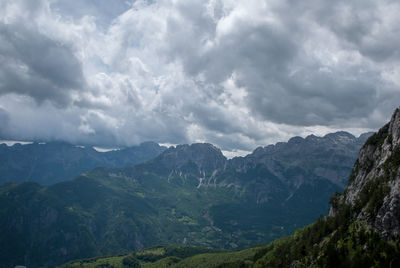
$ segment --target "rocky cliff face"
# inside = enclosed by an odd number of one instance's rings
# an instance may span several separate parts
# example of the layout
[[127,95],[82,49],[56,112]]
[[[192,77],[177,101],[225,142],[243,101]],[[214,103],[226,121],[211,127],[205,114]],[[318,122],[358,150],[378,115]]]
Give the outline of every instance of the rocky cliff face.
[[227,161],[225,157],[222,153],[220,149],[211,144],[205,143],[195,143],[190,145],[187,144],[183,145],[179,145],[175,147],[171,147],[161,154],[155,161],[155,162],[168,168],[169,169],[179,170],[190,163],[194,164],[197,168],[199,173],[211,173],[215,170],[224,168]]
[[[350,173],[359,150],[371,133],[356,137],[349,133],[341,131],[321,137],[311,135],[305,138],[295,137],[286,142],[280,142],[276,144],[257,148],[252,154],[227,160],[218,148],[210,144],[200,143],[189,145],[179,145],[168,149],[152,161],[153,168],[146,167],[152,170],[159,170],[159,174],[165,176],[170,181],[189,183],[199,188],[208,186],[230,188],[238,192],[246,193],[258,204],[266,203],[271,201],[281,203],[293,202],[298,205],[302,202],[323,204],[324,208],[328,205],[329,196],[336,190],[343,190],[347,184],[347,178]],[[195,176],[189,180],[188,174]]]
[[264,166],[276,177],[283,183],[293,190],[298,189],[303,183],[321,179],[329,182],[343,189],[347,186],[347,179],[356,158],[360,148],[372,133],[366,133],[357,138],[351,134],[343,131],[331,133],[323,137],[319,137],[312,135],[305,138],[297,137],[292,138],[287,142],[280,142],[276,144],[258,148],[251,154],[241,159],[234,159],[230,162],[231,166],[241,171],[260,165]]
[[[238,191],[251,192],[258,204],[269,202],[273,199],[282,203],[292,203],[297,206],[310,206],[310,203],[319,208],[319,204],[327,205],[328,197],[337,190],[341,191],[346,187],[348,178],[358,154],[360,148],[372,133],[366,133],[358,137],[346,132],[341,131],[321,137],[311,135],[305,138],[297,137],[292,138],[287,142],[280,142],[276,144],[257,148],[253,153],[243,157],[233,158],[227,162],[227,168],[219,172],[213,177],[206,181],[205,185],[209,183],[227,187],[235,187]],[[325,213],[326,209],[321,207],[321,213]]]
[[[396,109],[390,121],[376,133],[370,137],[361,149],[358,160],[356,162],[349,180],[349,185],[340,199],[344,203],[354,208],[357,214],[356,218],[360,220],[365,220],[370,227],[380,232],[382,236],[389,239],[393,239],[398,237],[400,233],[400,110]],[[332,207],[329,215],[334,215],[338,212]]]

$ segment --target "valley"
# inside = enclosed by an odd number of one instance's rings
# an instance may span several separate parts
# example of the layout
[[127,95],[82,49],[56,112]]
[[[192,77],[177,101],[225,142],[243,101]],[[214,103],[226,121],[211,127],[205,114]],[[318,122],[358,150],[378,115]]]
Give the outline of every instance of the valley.
[[321,137],[293,138],[287,142],[258,148],[249,156],[226,159],[218,148],[210,144],[180,145],[168,148],[158,156],[144,163],[121,168],[113,167],[98,167],[71,180],[47,186],[42,186],[34,182],[4,184],[0,189],[1,240],[5,242],[0,249],[0,255],[4,266],[24,262],[30,266],[43,265],[52,266],[75,259],[135,251],[159,245],[175,245],[232,250],[267,243],[280,237],[289,235],[299,228],[310,223],[328,211],[330,196],[336,191],[341,191],[354,162],[359,148],[369,135],[363,135],[357,138],[348,133],[338,132]]
[[384,126],[376,133],[371,136],[362,147],[349,179],[349,184],[342,194],[336,193],[331,197],[329,214],[318,219],[313,223],[303,228],[300,228],[290,236],[278,239],[267,245],[237,251],[219,252],[196,252],[191,248],[179,247],[174,249],[168,248],[153,248],[128,254],[111,257],[102,257],[83,260],[67,263],[62,268],[87,267],[226,267],[251,267],[255,268],[272,267],[398,267],[400,263],[400,214],[400,198],[399,194],[400,172],[400,109],[396,109],[389,123]]

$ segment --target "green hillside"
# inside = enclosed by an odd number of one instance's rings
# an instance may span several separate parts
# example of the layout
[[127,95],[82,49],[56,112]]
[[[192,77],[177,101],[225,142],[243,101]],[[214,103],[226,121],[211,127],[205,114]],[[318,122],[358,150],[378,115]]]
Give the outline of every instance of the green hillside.
[[[169,148],[153,160],[125,168],[97,168],[72,180],[45,187],[34,183],[11,183],[0,186],[0,239],[3,243],[0,247],[1,268],[22,264],[30,267],[55,266],[72,260],[105,255],[123,254],[157,246],[173,245],[236,250],[268,243],[278,238],[292,234],[295,230],[310,223],[327,212],[329,205],[328,200],[332,193],[341,189],[342,173],[348,170],[360,140],[349,134],[341,132],[323,137],[296,138],[288,142],[257,149],[249,156],[227,160],[219,149],[210,144],[183,145]],[[336,165],[338,173],[333,172]]]
[[113,267],[117,268],[134,267],[152,268],[175,267],[179,268],[190,267],[206,268],[211,267],[246,267],[253,263],[254,256],[261,250],[257,247],[236,251],[225,251],[202,248],[184,247],[171,246],[167,247],[160,247],[152,248],[129,254],[116,256],[102,257],[73,261],[58,267],[61,268],[86,268]]

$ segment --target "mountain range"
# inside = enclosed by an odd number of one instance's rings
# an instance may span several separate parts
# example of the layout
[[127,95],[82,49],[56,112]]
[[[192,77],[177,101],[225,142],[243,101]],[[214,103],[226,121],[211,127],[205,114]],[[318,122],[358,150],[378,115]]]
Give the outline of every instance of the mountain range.
[[91,258],[68,263],[62,266],[63,268],[90,267],[170,267],[174,268],[207,267],[251,267],[255,268],[272,267],[400,267],[400,109],[396,109],[390,121],[376,133],[370,137],[362,147],[349,178],[349,183],[342,194],[336,193],[331,196],[329,214],[318,219],[313,223],[303,228],[298,229],[293,235],[276,240],[265,246],[254,247],[236,251],[215,251],[208,249],[185,247],[155,247],[123,255]]
[[291,233],[298,228],[310,223],[329,210],[329,197],[335,192],[344,188],[359,149],[367,138],[368,133],[357,138],[347,132],[337,132],[323,137],[309,136],[304,139],[296,136],[287,142],[258,148],[246,157],[226,159],[218,148],[210,144],[179,145],[167,149],[154,158],[146,162],[125,167],[99,167],[84,173],[74,179],[47,186],[43,186],[35,182],[9,183],[0,186],[0,253],[1,267],[8,267],[18,264],[24,264],[30,267],[53,266],[74,259],[109,254],[119,254],[158,245],[199,246],[209,248],[235,249],[268,242]]
[[36,182],[43,185],[50,185],[59,182],[73,179],[79,175],[96,167],[102,166],[117,167],[122,167],[144,162],[155,157],[167,148],[152,142],[146,142],[139,145],[105,152],[100,152],[89,146],[79,146],[64,142],[50,142],[44,143],[34,142],[34,143],[22,145],[18,143],[8,147],[5,143],[0,144],[0,184],[7,182],[24,182],[29,181]]

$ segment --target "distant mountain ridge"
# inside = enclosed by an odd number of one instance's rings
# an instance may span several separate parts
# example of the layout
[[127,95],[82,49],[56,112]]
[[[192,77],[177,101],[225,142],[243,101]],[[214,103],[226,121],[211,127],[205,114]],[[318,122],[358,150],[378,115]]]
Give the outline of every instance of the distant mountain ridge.
[[225,252],[203,253],[201,248],[173,247],[159,247],[117,256],[100,257],[72,262],[62,266],[64,268],[93,267],[92,265],[107,265],[112,263],[115,268],[123,267],[128,263],[134,263],[143,267],[169,267],[173,268],[224,267],[272,268],[289,267],[295,268],[306,267],[346,268],[351,267],[400,267],[400,107],[394,113],[389,123],[384,126],[376,133],[369,137],[359,152],[359,156],[349,177],[349,183],[342,194],[336,193],[331,197],[329,215],[318,219],[310,225],[297,230],[293,235],[276,240],[265,246],[260,246],[237,251]]
[[[259,147],[252,153],[244,157],[237,157],[227,160],[218,148],[210,144],[178,145],[176,148],[172,147],[150,162],[154,165],[167,168],[169,177],[178,172],[184,176],[192,167],[191,173],[198,177],[197,185],[205,187],[209,185],[215,185],[240,188],[250,182],[243,179],[246,173],[259,169],[263,169],[263,182],[266,178],[277,187],[283,187],[283,191],[287,192],[286,198],[295,193],[301,186],[311,184],[316,181],[322,181],[342,190],[347,185],[347,177],[351,170],[359,149],[372,133],[366,133],[357,138],[349,133],[341,131],[321,137],[311,135],[305,138],[295,137],[286,142],[282,142],[264,147]],[[261,200],[263,194],[259,193]],[[263,185],[258,185],[261,190]],[[160,174],[165,176],[168,174]]]
[[[260,164],[265,165],[279,178],[283,180],[282,167],[287,168],[297,166],[309,170],[313,177],[321,177],[343,188],[346,186],[347,181],[346,177],[349,173],[356,157],[359,149],[362,145],[372,133],[364,133],[357,138],[348,132],[339,132],[328,134],[323,137],[318,137],[314,135],[310,135],[305,138],[297,137],[292,138],[287,142],[280,142],[274,145],[269,145],[265,147],[259,147],[251,154],[245,157],[234,160],[232,166],[241,169],[245,169],[249,167],[253,167]],[[335,171],[330,173],[330,165],[334,165]],[[341,171],[336,170],[339,166]]]
[[79,146],[64,142],[56,142],[42,143],[34,142],[36,143],[22,145],[17,143],[11,146],[4,144],[0,144],[0,184],[7,182],[19,182],[30,181],[39,183],[44,185],[48,185],[67,180],[71,180],[82,173],[99,166],[122,167],[144,162],[155,157],[167,148],[152,142],[146,142],[139,145],[108,152],[99,152],[89,146]]
[[171,244],[233,249],[267,242],[279,237],[292,233],[295,229],[311,222],[329,208],[328,200],[334,191],[342,189],[339,183],[332,183],[341,175],[331,174],[322,176],[315,173],[317,166],[333,171],[336,164],[340,172],[352,169],[351,157],[357,154],[359,138],[341,133],[322,137],[295,138],[288,142],[257,149],[248,156],[227,160],[218,148],[210,144],[196,144],[171,147],[149,161],[124,168],[100,167],[71,180],[44,187],[34,183],[6,184],[0,187],[0,236],[0,240],[4,242],[0,249],[0,257],[3,267],[24,263],[32,268],[41,265],[53,266],[71,259],[132,251],[160,244]]

